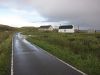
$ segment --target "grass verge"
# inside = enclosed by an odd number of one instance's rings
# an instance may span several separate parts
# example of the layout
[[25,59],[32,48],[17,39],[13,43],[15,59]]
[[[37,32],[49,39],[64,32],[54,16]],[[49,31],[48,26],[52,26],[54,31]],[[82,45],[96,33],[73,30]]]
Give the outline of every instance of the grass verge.
[[8,38],[3,39],[3,40],[0,44],[0,75],[10,75],[11,65],[11,36],[6,37]]

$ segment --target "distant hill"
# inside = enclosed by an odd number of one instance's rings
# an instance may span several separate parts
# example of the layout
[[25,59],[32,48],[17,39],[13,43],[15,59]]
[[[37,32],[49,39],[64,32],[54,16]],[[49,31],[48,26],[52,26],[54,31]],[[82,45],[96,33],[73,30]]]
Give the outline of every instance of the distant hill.
[[23,29],[38,29],[35,27],[20,27]]
[[0,24],[0,31],[11,31],[16,29],[16,28],[5,25]]
[[27,31],[25,30],[29,31],[36,30],[39,28],[33,27],[21,27],[20,29]]
[[22,28],[18,28],[19,32],[27,33],[37,31],[39,29],[35,27],[20,27]]

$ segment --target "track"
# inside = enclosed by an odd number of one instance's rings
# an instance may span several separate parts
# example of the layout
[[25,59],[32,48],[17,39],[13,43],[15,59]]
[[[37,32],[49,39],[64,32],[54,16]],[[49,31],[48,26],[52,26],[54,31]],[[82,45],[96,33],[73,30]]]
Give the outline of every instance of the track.
[[12,68],[12,73],[10,74],[15,75],[84,75],[86,74],[82,72],[76,69],[75,69],[69,65],[64,63],[54,56],[48,53],[42,49],[38,47],[33,44],[33,45],[31,44],[26,40],[22,37],[20,33],[16,33],[13,38],[13,53],[12,57],[13,55],[12,61],[13,61],[12,65],[13,63]]

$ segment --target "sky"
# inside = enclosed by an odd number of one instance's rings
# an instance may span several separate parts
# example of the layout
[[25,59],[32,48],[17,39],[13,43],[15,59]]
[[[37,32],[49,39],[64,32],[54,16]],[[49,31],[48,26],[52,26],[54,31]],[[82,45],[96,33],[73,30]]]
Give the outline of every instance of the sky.
[[100,0],[0,0],[0,23],[3,24],[9,25],[14,27],[31,26],[35,26],[37,27],[41,25],[46,25],[51,24],[55,26],[62,24],[63,25],[72,24],[76,26],[80,26],[82,28],[88,28],[86,29],[91,28],[100,29]]

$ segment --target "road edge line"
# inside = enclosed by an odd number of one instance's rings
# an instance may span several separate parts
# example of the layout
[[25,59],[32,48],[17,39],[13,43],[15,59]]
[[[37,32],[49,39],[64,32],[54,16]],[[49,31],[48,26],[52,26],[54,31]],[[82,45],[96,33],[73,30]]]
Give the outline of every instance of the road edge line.
[[27,41],[32,45],[38,47],[39,48],[50,55],[51,56],[55,57],[55,58],[66,65],[75,70],[83,75],[89,75],[85,73],[73,66],[64,61],[50,53],[44,49],[33,43],[32,43],[25,39]]
[[13,75],[13,36],[12,38],[12,49],[11,60],[11,75]]
[[[84,75],[89,75],[85,73],[73,66],[62,60],[48,52],[37,45],[33,43],[33,45],[34,45],[47,53],[52,56],[55,57],[55,58],[63,63],[68,66],[75,70]],[[29,42],[29,41],[28,40],[28,42]],[[31,42],[31,44],[32,44],[32,43]]]

